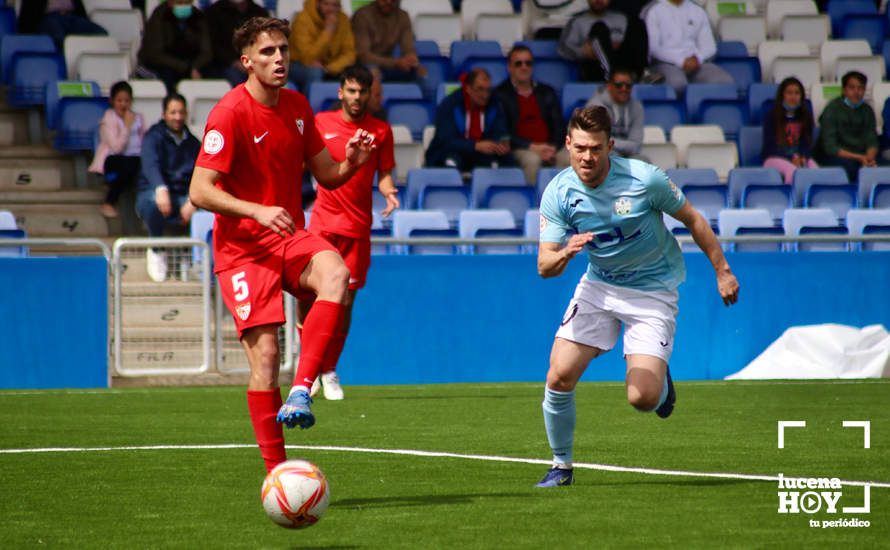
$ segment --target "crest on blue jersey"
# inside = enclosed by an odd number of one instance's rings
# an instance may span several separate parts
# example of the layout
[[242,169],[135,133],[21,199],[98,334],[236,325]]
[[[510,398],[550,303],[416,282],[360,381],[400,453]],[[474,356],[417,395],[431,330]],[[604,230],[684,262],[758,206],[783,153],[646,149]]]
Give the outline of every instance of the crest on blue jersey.
[[615,201],[614,206],[615,214],[623,216],[631,213],[632,207],[632,203],[630,199],[626,197],[622,197]]

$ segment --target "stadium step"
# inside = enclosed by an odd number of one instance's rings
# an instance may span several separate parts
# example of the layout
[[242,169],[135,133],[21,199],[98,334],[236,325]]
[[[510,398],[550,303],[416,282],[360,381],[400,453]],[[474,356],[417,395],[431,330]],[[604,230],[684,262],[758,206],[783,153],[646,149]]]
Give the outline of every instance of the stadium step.
[[181,296],[122,296],[121,309],[121,323],[125,330],[133,328],[157,327],[181,329],[199,327],[203,326],[204,318],[204,307],[199,296],[192,298]]
[[9,208],[15,216],[17,225],[26,231],[29,237],[66,238],[92,238],[105,237],[109,235],[109,228],[106,219],[102,217],[95,205],[55,204],[34,204],[28,203]]
[[8,147],[0,147],[0,190],[53,190],[75,186],[74,162],[72,156],[64,155],[45,145],[13,145]]
[[0,147],[7,147],[16,144],[27,143],[28,139],[28,116],[26,111],[15,110],[4,107],[0,107]]

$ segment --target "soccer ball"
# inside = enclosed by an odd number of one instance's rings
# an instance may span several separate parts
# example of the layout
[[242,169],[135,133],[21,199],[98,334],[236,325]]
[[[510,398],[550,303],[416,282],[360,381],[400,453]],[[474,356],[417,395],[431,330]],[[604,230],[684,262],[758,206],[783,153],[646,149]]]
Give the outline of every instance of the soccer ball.
[[283,527],[297,529],[308,527],[315,524],[328,508],[330,495],[328,482],[320,469],[310,462],[301,460],[289,460],[278,465],[267,475],[262,486],[261,497],[265,511],[271,520]]

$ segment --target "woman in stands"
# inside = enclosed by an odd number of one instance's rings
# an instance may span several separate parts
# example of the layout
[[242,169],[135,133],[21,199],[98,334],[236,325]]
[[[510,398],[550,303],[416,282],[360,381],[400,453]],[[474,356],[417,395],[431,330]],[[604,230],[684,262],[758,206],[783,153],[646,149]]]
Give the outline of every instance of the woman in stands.
[[797,78],[789,77],[780,82],[772,109],[764,118],[763,131],[763,152],[764,166],[777,169],[782,175],[786,184],[791,184],[794,171],[799,167],[815,168],[819,167],[812,159],[814,123],[812,113],[806,101],[804,87]]
[[100,140],[94,159],[89,168],[90,172],[104,175],[104,179],[109,188],[105,200],[100,207],[103,216],[113,218],[118,216],[116,205],[121,194],[128,187],[133,188],[140,169],[140,156],[143,137],[147,129],[142,115],[132,111],[132,88],[126,81],[119,81],[112,86],[110,96],[110,105],[100,122],[99,130]]

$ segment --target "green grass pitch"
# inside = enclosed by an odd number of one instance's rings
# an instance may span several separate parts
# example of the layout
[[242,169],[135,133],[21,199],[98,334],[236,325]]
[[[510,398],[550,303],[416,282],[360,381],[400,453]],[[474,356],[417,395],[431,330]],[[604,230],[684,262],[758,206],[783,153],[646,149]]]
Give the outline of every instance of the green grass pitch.
[[[266,519],[258,496],[264,472],[249,424],[243,388],[222,387],[71,391],[5,391],[0,399],[0,548],[753,548],[890,548],[890,380],[864,381],[738,382],[677,382],[678,404],[669,420],[636,412],[626,404],[622,383],[582,383],[577,390],[576,462],[690,472],[836,478],[883,483],[870,489],[870,514],[779,514],[776,481],[577,468],[573,487],[544,490],[532,488],[548,466],[535,463],[317,449],[321,446],[374,449],[398,449],[545,460],[549,457],[540,409],[543,384],[508,384],[348,387],[343,402],[316,401],[317,425],[308,431],[288,431],[289,456],[318,463],[331,481],[331,507],[318,525],[301,531],[284,530]],[[807,427],[786,430],[785,449],[777,449],[778,420],[806,420]],[[845,486],[839,505],[862,506],[863,486]],[[871,523],[867,528],[820,527],[822,521],[854,517]],[[870,420],[870,449],[863,449],[863,429],[841,427],[844,420]],[[9,452],[13,449],[102,447],[109,450]],[[123,450],[127,447],[167,446],[171,448]],[[198,447],[233,444],[233,448]]]

